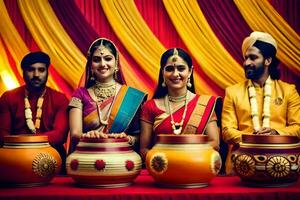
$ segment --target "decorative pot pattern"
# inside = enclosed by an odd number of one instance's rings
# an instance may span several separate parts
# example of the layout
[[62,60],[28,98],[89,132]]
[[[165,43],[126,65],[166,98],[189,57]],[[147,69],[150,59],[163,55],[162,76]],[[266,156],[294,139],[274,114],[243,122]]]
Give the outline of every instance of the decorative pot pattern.
[[88,187],[96,187],[109,188],[124,187],[130,185],[139,174],[141,170],[142,161],[139,155],[133,151],[130,145],[128,144],[127,139],[116,139],[112,138],[104,139],[89,139],[85,138],[81,139],[74,152],[69,155],[66,162],[68,175],[72,177],[78,185]]
[[157,142],[153,148],[147,153],[146,160],[146,165],[147,169],[158,185],[166,187],[194,188],[207,186],[213,177],[217,175],[221,167],[221,158],[218,152],[216,151],[207,143],[208,137],[204,135],[165,135],[158,135]]
[[231,157],[233,164],[235,173],[240,177],[243,182],[248,185],[268,187],[274,187],[287,186],[296,182],[298,179],[300,167],[300,147],[299,138],[292,136],[284,136],[272,135],[268,136],[260,135],[242,135],[242,142],[240,145],[239,149],[234,152]]
[[0,181],[2,185],[9,186],[26,187],[42,185],[49,183],[55,175],[59,173],[61,166],[61,159],[59,154],[54,148],[50,146],[47,136],[21,135],[11,135],[4,137],[4,144],[3,148],[0,148]]

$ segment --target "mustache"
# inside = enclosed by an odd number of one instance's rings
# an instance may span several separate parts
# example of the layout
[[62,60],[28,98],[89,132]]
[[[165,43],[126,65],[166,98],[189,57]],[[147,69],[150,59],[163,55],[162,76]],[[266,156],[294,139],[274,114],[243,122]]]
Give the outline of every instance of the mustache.
[[248,69],[255,69],[255,66],[250,64],[243,67],[247,70]]
[[34,77],[31,79],[29,80],[33,81],[41,81],[41,79]]

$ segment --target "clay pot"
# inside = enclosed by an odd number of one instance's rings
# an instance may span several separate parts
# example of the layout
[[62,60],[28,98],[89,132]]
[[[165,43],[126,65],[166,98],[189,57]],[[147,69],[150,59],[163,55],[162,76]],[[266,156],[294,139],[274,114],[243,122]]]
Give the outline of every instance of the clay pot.
[[142,162],[140,156],[136,153],[128,143],[128,140],[124,138],[120,139],[109,138],[105,139],[100,138],[94,139],[83,138],[81,139],[74,152],[68,156],[66,163],[68,175],[72,177],[78,185],[86,187],[114,188],[127,186],[133,183],[134,179],[140,174]]
[[61,166],[61,159],[59,153],[52,147],[50,145],[48,141],[48,136],[20,135],[11,135],[4,137],[4,144],[3,148],[0,148],[0,179],[1,185],[8,186],[26,187],[42,185],[47,184],[52,180],[55,175],[59,173]]
[[264,135],[242,135],[242,141],[239,148],[232,153],[231,159],[233,163],[235,173],[240,177],[243,183],[251,186],[276,187],[287,186],[297,182],[300,168],[300,146],[299,139],[294,136],[286,136],[272,135],[268,136]]
[[207,142],[209,137],[205,135],[161,135],[163,134],[157,136],[157,142],[151,150],[147,153],[146,160],[146,168],[159,186],[168,187],[193,188],[207,186],[212,179],[217,175],[221,167],[221,158],[218,152],[213,149]]

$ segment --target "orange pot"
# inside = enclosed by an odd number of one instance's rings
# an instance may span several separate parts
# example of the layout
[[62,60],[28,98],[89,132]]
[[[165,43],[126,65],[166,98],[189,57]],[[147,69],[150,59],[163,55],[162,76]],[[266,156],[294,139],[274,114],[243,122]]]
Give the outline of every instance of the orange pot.
[[208,137],[204,135],[169,135],[158,135],[157,142],[153,148],[147,153],[146,160],[146,165],[147,169],[158,185],[168,187],[181,187],[185,188],[202,187],[207,186],[212,179],[217,175],[221,167],[221,158],[218,152],[216,151],[207,143]]
[[55,175],[59,173],[61,166],[61,159],[59,154],[48,142],[48,136],[20,135],[13,135],[9,136],[4,136],[4,144],[3,148],[0,148],[0,181],[2,185],[7,185],[23,187],[42,185],[49,183]]
[[299,139],[294,136],[286,136],[272,135],[268,136],[264,135],[242,135],[242,141],[238,150],[234,151],[231,157],[233,164],[235,173],[240,177],[243,183],[253,186],[272,187],[276,187],[287,186],[297,182],[300,168],[300,146]]
[[86,187],[92,187],[111,188],[124,187],[130,185],[139,174],[141,170],[141,164],[142,164],[140,156],[132,150],[132,147],[128,143],[127,139],[124,138],[120,139],[109,138],[105,139],[91,139],[85,138],[81,139],[74,152],[68,156],[66,163],[68,175],[72,177],[78,185]]

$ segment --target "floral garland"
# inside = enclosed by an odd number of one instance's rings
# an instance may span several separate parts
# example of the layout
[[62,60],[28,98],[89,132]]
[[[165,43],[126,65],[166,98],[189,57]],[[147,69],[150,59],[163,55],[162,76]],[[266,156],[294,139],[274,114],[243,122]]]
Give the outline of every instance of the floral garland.
[[[264,88],[264,93],[263,112],[262,116],[263,120],[262,127],[270,127],[270,110],[271,92],[272,94],[271,88],[271,84],[272,82],[270,77],[269,76],[265,83]],[[255,88],[253,84],[251,84],[248,88],[249,99],[250,101],[251,115],[254,128],[255,131],[258,131],[261,127],[259,121],[258,113],[258,109],[256,97],[256,93]]]
[[38,99],[37,104],[36,119],[34,124],[32,118],[32,113],[30,104],[28,98],[28,92],[29,91],[25,90],[25,96],[24,100],[25,106],[25,115],[26,123],[31,132],[35,134],[37,129],[41,128],[40,127],[40,123],[42,114],[42,107],[44,99],[44,94],[46,93],[46,89],[45,89],[42,94]]

